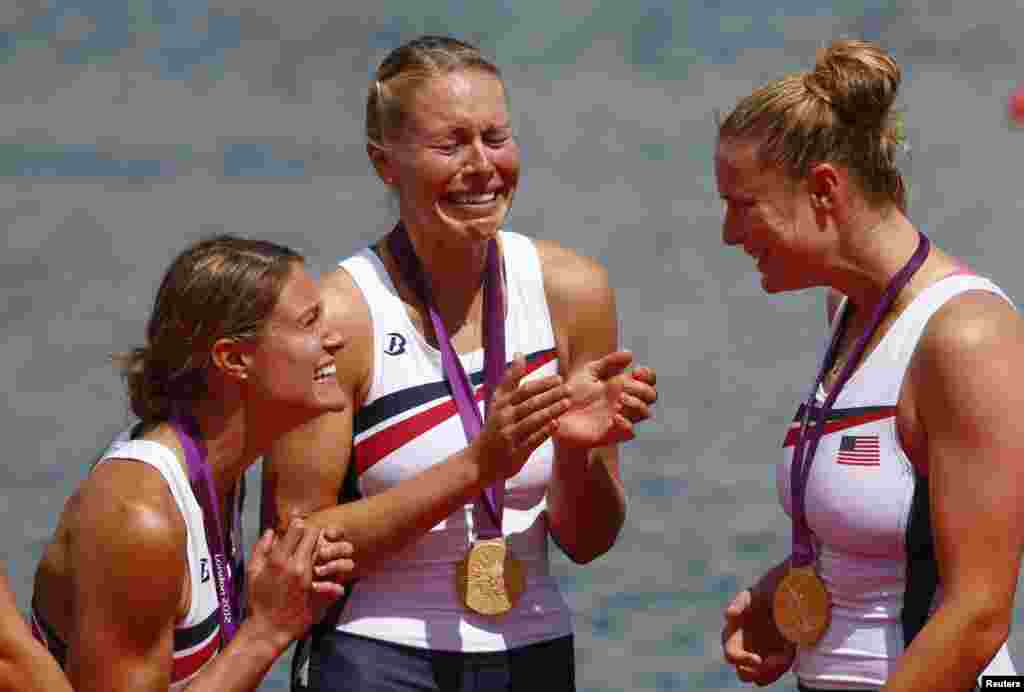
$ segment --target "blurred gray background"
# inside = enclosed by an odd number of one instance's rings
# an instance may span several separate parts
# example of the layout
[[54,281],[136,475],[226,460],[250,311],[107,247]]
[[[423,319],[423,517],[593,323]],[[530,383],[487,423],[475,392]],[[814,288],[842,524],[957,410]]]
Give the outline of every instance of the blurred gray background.
[[[0,428],[7,451],[0,473],[5,559],[21,607],[27,608],[33,569],[65,500],[95,454],[129,420],[122,386],[107,357],[140,342],[156,284],[172,257],[191,241],[214,231],[259,236],[296,246],[320,272],[390,229],[396,211],[366,161],[362,124],[367,79],[390,49],[421,33],[449,33],[478,43],[504,69],[523,157],[523,178],[508,228],[561,242],[605,262],[617,291],[623,344],[659,371],[660,399],[654,418],[624,450],[623,471],[630,495],[629,520],[614,551],[585,568],[556,557],[555,566],[576,618],[579,690],[715,690],[741,687],[719,656],[720,613],[731,594],[789,551],[789,528],[775,498],[774,475],[781,435],[811,377],[824,319],[821,293],[763,296],[749,258],[720,244],[721,209],[711,171],[716,109],[725,110],[763,81],[813,64],[816,49],[835,36],[858,36],[880,41],[905,68],[901,99],[911,145],[911,216],[936,242],[1023,297],[1018,193],[1024,136],[1007,125],[1006,100],[1020,74],[1024,10],[1008,2],[788,1],[761,3],[592,0],[401,1],[141,0],[4,0],[0,7],[0,212],[7,248],[0,258],[0,388],[7,393]],[[281,662],[260,690],[286,690],[286,664]],[[253,535],[257,500],[252,497],[248,522]],[[773,688],[792,689],[788,676]],[[1011,650],[1024,654],[1015,634]]]

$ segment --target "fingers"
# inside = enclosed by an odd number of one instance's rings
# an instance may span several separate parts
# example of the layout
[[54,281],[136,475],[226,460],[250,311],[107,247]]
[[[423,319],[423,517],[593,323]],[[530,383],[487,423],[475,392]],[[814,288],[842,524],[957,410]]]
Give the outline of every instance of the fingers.
[[338,538],[330,538],[328,534],[328,530],[324,529],[319,540],[317,548],[317,552],[315,560],[316,564],[325,564],[340,558],[351,558],[354,554],[354,547],[352,543]]
[[522,353],[518,352],[513,356],[510,366],[506,370],[497,388],[496,395],[502,393],[507,394],[515,390],[519,385],[519,381],[525,374],[527,369],[526,358]]
[[602,380],[608,379],[624,371],[633,362],[633,354],[629,351],[620,350],[613,352],[590,364],[591,370],[595,376]]
[[344,595],[345,591],[345,587],[332,581],[314,581],[312,584],[313,591],[320,596],[334,600]]
[[644,369],[632,371],[624,384],[624,391],[649,405],[655,403],[658,397],[657,392],[653,378],[653,370],[651,374],[652,380],[648,381],[643,375],[637,376]]
[[654,370],[647,366],[642,366],[634,369],[632,375],[634,379],[647,384],[651,387],[655,387],[657,378]]
[[[321,535],[318,545],[314,569],[314,573],[317,578],[339,581],[343,581],[355,569],[355,563],[352,557],[354,553],[354,547],[350,542],[341,540],[330,540],[326,537],[327,529]],[[332,530],[332,535],[340,535],[340,531]]]
[[251,573],[258,573],[266,563],[275,539],[274,530],[269,528],[265,530],[251,550],[251,556],[248,562],[248,571]]
[[506,395],[505,403],[512,405],[518,405],[542,394],[549,394],[553,397],[566,396],[568,391],[561,376],[557,375],[549,376],[521,383],[518,387]]

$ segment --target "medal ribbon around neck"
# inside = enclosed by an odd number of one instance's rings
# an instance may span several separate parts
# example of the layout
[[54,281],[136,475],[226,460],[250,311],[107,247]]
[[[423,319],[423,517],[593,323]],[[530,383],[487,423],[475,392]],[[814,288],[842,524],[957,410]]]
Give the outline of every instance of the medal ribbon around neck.
[[[218,498],[210,467],[206,460],[206,448],[200,441],[198,424],[192,416],[178,412],[169,421],[177,433],[185,453],[190,483],[202,510],[208,547],[213,561],[212,569],[218,600],[218,613],[221,629],[221,648],[226,647],[237,631],[242,614],[241,579],[233,579],[225,546],[225,535],[221,524]],[[243,563],[236,561],[231,567],[238,570]]]
[[[452,345],[447,331],[433,301],[425,273],[413,247],[403,224],[399,223],[389,237],[388,248],[397,263],[403,279],[427,307],[442,356],[442,366],[468,441],[473,440],[483,427],[483,419],[477,406],[470,381]],[[506,363],[505,340],[505,311],[504,294],[496,240],[492,238],[488,244],[483,284],[484,288],[484,398],[486,410],[489,410],[493,394],[504,372]],[[478,537],[484,540],[501,537],[505,483],[501,481],[485,489],[478,503],[482,503],[490,522],[478,532]]]
[[[856,342],[851,354],[821,407],[815,406],[817,391],[824,380],[835,351],[843,325],[837,326],[824,357],[822,365],[803,409],[801,423],[795,444],[791,465],[792,518],[793,530],[792,567],[805,567],[813,564],[815,558],[811,531],[806,518],[806,488],[815,454],[821,438],[824,434],[824,426],[828,415],[842,388],[851,376],[869,341],[897,296],[924,262],[930,250],[930,241],[924,234],[919,232],[919,244],[913,255],[887,285],[880,300],[876,306],[867,326]],[[808,425],[812,409],[815,415],[813,425]],[[843,321],[848,312],[844,310]]]

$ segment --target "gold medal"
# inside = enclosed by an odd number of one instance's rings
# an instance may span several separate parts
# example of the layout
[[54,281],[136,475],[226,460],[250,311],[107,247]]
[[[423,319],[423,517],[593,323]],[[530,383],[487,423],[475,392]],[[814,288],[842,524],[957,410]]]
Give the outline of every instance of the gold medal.
[[495,538],[474,543],[464,559],[457,564],[456,576],[457,588],[464,604],[471,610],[483,615],[502,615],[514,607],[525,589],[525,571],[521,563],[513,557],[503,538]]
[[824,583],[815,572],[813,566],[791,567],[776,588],[773,599],[773,618],[778,629],[785,639],[795,644],[809,646],[815,644],[823,635],[830,623],[830,597]]

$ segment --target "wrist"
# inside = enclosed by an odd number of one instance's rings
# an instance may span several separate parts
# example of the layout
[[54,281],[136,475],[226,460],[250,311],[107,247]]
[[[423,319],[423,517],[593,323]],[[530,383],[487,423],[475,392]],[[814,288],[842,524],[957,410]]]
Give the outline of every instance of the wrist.
[[272,662],[285,652],[295,638],[289,634],[282,631],[258,615],[250,615],[240,626],[232,643],[237,641],[244,648],[246,655],[257,659],[264,658]]

